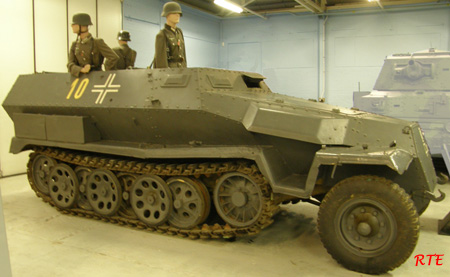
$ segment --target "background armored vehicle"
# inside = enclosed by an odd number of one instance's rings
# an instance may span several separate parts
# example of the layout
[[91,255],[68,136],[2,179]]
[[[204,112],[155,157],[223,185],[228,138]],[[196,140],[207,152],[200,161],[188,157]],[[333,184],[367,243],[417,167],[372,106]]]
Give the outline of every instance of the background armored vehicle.
[[[372,92],[354,92],[354,107],[366,111],[412,121],[417,121],[423,130],[437,169],[450,170],[450,157],[448,152],[450,145],[450,52],[430,50],[408,54],[397,54],[387,57]],[[443,184],[449,179],[441,175]]]
[[349,269],[370,273],[382,273],[401,265],[409,256],[416,245],[419,230],[418,213],[424,210],[437,183],[430,154],[418,124],[400,120],[272,93],[259,74],[213,69],[171,69],[93,72],[78,79],[64,73],[24,75],[19,77],[2,105],[14,122],[15,132],[11,147],[13,153],[31,149],[28,176],[31,186],[39,197],[64,212],[191,238],[225,238],[256,233],[270,224],[281,203],[303,200],[320,204],[318,228],[322,242],[335,259]]

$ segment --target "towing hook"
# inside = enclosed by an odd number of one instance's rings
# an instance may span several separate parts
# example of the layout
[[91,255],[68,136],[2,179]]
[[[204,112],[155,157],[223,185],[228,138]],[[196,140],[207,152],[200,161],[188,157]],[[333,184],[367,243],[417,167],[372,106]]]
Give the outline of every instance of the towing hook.
[[446,194],[439,189],[438,190],[440,194],[440,196],[436,197],[435,195],[428,191],[425,191],[424,196],[425,198],[429,199],[434,202],[440,202],[445,199]]

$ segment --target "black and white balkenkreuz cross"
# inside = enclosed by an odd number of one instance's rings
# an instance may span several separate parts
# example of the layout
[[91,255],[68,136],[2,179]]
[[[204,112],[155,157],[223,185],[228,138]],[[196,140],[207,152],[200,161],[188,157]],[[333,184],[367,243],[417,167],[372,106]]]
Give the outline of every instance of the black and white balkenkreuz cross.
[[114,79],[116,75],[115,73],[113,74],[109,74],[109,75],[104,85],[94,85],[94,89],[92,89],[92,92],[99,93],[99,94],[95,102],[95,104],[102,104],[106,96],[109,92],[118,92],[120,85],[113,85],[113,83]]

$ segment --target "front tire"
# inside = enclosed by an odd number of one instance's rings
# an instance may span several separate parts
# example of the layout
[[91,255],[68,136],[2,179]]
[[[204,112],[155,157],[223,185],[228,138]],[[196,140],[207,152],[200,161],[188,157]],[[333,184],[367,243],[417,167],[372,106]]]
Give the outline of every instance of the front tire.
[[321,240],[328,252],[338,263],[351,270],[369,274],[381,274],[400,266],[410,256],[416,245],[419,233],[419,218],[414,203],[406,192],[396,184],[384,178],[367,175],[348,178],[335,185],[327,194],[323,200],[319,210],[318,227]]

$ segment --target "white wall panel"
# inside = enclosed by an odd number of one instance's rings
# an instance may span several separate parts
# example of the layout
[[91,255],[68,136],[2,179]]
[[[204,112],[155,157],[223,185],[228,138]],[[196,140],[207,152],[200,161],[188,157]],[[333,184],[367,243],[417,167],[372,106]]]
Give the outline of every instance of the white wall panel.
[[181,17],[179,26],[182,28],[185,39],[186,57],[189,67],[210,67],[215,68],[219,67],[219,52],[220,30],[220,21],[209,16],[202,15],[201,13],[192,11],[191,9],[183,7],[183,16]]
[[35,26],[36,48],[36,68],[37,72],[47,71],[48,72],[67,72],[67,25],[65,24],[66,20],[66,1],[56,0],[37,0],[35,3]]
[[[180,26],[183,30],[184,36],[192,37],[203,40],[213,42],[219,41],[220,37],[220,23],[217,19],[200,14],[202,13],[192,11],[186,7],[183,7],[183,15],[180,19]],[[161,18],[163,25],[165,22],[165,18]]]
[[121,0],[98,0],[98,37],[103,39],[111,48],[118,46],[117,37],[118,32],[122,29]]
[[131,40],[129,44],[131,48],[137,52],[135,67],[141,68],[145,68],[150,65],[153,59],[155,50],[155,38],[160,29],[159,23],[158,25],[142,21],[130,19],[131,18],[124,18],[124,28],[130,32]]
[[160,24],[161,20],[161,9],[162,5],[160,1],[156,0],[125,0],[123,6],[124,4],[124,17],[155,24]]
[[447,29],[447,35],[446,33],[447,41],[447,49],[450,50],[450,16],[447,16],[446,18],[446,22],[444,24],[446,25],[443,27]]
[[296,37],[289,40],[263,41],[262,56],[263,63],[265,68],[317,68],[317,57],[316,53],[317,43],[315,38],[300,38]]
[[[317,98],[318,92],[318,46],[317,37],[318,23],[315,17],[289,16],[271,16],[266,20],[256,17],[223,21],[223,40],[226,46],[221,48],[221,64],[224,68],[250,71],[250,64],[260,64],[260,69],[256,69],[266,77],[266,82],[274,92],[305,98]],[[261,50],[251,47],[259,44],[261,45]],[[240,52],[239,61],[235,55]],[[243,45],[244,49],[238,49]]]
[[[0,46],[0,65],[2,65],[0,72],[0,102],[4,102],[3,101],[19,74],[28,74],[33,72],[33,49],[32,16],[32,8],[31,1],[25,0],[2,0],[0,11],[0,26],[3,26],[2,31],[2,37],[7,38]],[[13,123],[4,110],[0,107],[0,167],[1,171],[4,176],[25,172],[26,170],[26,162],[28,158],[28,153],[23,153],[20,155],[13,155],[9,153],[9,147],[11,139],[14,133]]]
[[317,80],[317,70],[308,68],[263,68],[263,74],[267,79],[265,80],[266,84],[270,87],[273,92],[287,95],[299,97],[301,94],[301,98],[308,99],[317,99],[317,83],[300,81],[299,75],[302,79],[309,80]]
[[244,43],[230,43],[227,45],[228,51],[228,64],[227,68],[231,70],[245,71],[262,73],[261,56],[261,43],[257,42],[248,42]]
[[[185,36],[185,45],[186,49],[191,49],[191,51],[187,51],[186,57],[189,67],[200,67],[219,68],[219,47],[218,42],[211,42]],[[193,52],[192,49],[196,49]]]

